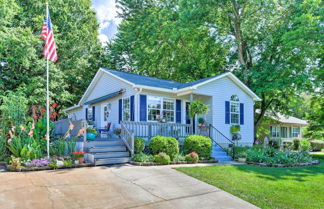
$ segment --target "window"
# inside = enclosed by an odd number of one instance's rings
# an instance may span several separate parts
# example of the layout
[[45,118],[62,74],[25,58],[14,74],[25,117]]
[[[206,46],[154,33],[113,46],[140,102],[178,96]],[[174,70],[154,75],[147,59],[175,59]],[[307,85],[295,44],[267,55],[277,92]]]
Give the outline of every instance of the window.
[[147,104],[148,114],[148,121],[160,121],[161,119],[165,119],[166,122],[174,122],[175,118],[175,103],[174,99],[171,99],[153,96],[148,96]]
[[89,121],[93,121],[93,114],[92,107],[89,106],[88,109],[88,119]]
[[271,137],[277,138],[280,137],[280,128],[275,126],[271,126],[270,129],[270,133]]
[[299,137],[300,135],[300,128],[298,127],[293,127],[292,130],[292,137]]
[[240,105],[238,97],[236,95],[232,95],[234,96],[231,96],[230,107],[230,123],[233,124],[239,124],[240,107]]
[[124,98],[123,101],[123,109],[122,120],[125,121],[130,121],[130,98]]
[[288,130],[287,132],[288,128],[286,127],[282,127],[280,128],[281,130],[281,137],[284,138],[288,138]]
[[111,104],[109,103],[105,105],[104,108],[104,121],[108,121],[109,115],[111,111]]

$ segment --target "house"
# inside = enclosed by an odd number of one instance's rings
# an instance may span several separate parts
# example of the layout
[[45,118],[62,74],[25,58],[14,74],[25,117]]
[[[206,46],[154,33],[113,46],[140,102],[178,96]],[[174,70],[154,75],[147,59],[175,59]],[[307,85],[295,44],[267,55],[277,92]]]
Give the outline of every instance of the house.
[[284,141],[290,141],[295,138],[302,138],[302,128],[307,126],[308,125],[307,121],[291,116],[280,114],[282,113],[272,113],[268,112],[264,115],[270,120],[267,124],[262,126],[267,130],[267,132],[270,134],[266,134],[262,137],[267,137],[270,139],[272,139]]
[[[236,76],[229,72],[203,79],[187,83],[183,83],[123,72],[104,68],[100,68],[77,105],[66,109],[69,119],[76,120],[86,119],[98,129],[105,127],[108,122],[112,124],[112,129],[123,128],[128,129],[135,137],[138,136],[148,139],[155,135],[175,135],[179,138],[183,138],[187,135],[194,133],[199,133],[197,125],[197,118],[203,117],[207,123],[211,125],[212,130],[205,134],[210,135],[216,143],[226,146],[231,143],[231,138],[230,127],[233,125],[240,125],[241,129],[240,133],[242,137],[239,144],[244,145],[252,145],[254,136],[254,103],[261,99],[236,77]],[[195,118],[192,125],[189,117],[188,110],[190,102],[196,100],[200,100],[209,106],[209,112],[205,115],[201,115]]]

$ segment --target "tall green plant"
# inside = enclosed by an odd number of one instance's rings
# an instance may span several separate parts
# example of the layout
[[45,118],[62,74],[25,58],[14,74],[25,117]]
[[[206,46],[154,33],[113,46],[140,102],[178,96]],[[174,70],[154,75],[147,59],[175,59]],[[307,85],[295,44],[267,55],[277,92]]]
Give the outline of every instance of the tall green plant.
[[189,108],[189,115],[192,119],[193,118],[197,115],[200,114],[206,114],[209,110],[208,106],[202,102],[198,100],[191,102]]

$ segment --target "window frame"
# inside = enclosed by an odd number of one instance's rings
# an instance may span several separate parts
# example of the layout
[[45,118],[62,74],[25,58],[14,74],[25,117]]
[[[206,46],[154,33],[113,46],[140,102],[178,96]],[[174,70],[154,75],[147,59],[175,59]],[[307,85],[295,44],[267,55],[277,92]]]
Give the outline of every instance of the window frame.
[[[104,122],[107,122],[111,111],[111,103],[109,102],[110,103],[106,103],[103,107],[103,118]],[[108,114],[106,118],[106,112]]]
[[[130,114],[131,110],[131,106],[130,102],[131,104],[130,99],[131,101],[130,97],[124,97],[126,98],[122,98],[122,121],[126,121],[130,121],[131,120],[131,116]],[[125,117],[125,113],[126,111],[125,111],[126,109],[128,113],[128,117],[130,117],[126,120]],[[127,109],[125,107],[125,100],[128,100],[128,105]]]
[[89,121],[93,121],[93,110],[92,106],[88,106],[87,109],[87,120]]
[[[270,136],[273,138],[279,138],[280,136],[280,132],[281,130],[279,126],[270,126]],[[276,133],[274,137],[273,133]],[[275,129],[275,132],[272,130]]]
[[[229,109],[230,123],[232,125],[240,125],[240,104],[239,99],[237,95],[232,95],[230,99],[230,105]],[[232,119],[232,114],[235,115],[233,114],[237,115],[237,122],[233,122]],[[233,112],[232,109],[232,105],[234,106],[235,104],[237,111],[238,112]]]
[[[149,112],[151,109],[155,110],[159,110],[160,114],[160,119],[162,119],[164,114],[164,111],[173,111],[173,121],[165,121],[168,123],[175,123],[176,119],[176,99],[168,97],[159,96],[151,95],[147,95],[147,104],[146,108],[147,114],[147,122],[159,122],[159,120],[149,120]],[[160,108],[151,108],[149,107],[149,103],[150,97],[155,97],[160,99]],[[164,109],[164,100],[169,100],[173,102],[173,110],[169,109]]]
[[[291,129],[292,132],[291,133],[293,138],[298,138],[300,135],[301,131],[300,127],[292,127],[292,131]],[[298,131],[299,132],[295,132],[296,128]],[[294,135],[297,134],[296,136]]]

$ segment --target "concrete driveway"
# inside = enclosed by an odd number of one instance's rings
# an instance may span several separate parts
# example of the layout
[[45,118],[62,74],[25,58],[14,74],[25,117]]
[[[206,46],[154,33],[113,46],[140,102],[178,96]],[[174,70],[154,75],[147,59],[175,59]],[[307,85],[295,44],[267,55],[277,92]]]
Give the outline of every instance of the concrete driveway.
[[257,207],[230,194],[212,186],[181,173],[167,166],[151,167],[122,166],[120,167],[98,167],[51,171],[46,171],[22,173],[0,173],[0,208],[5,209],[19,208],[20,209],[32,209],[36,208],[43,209],[51,208],[64,209],[86,209],[107,208],[166,209],[228,209],[252,209]]

